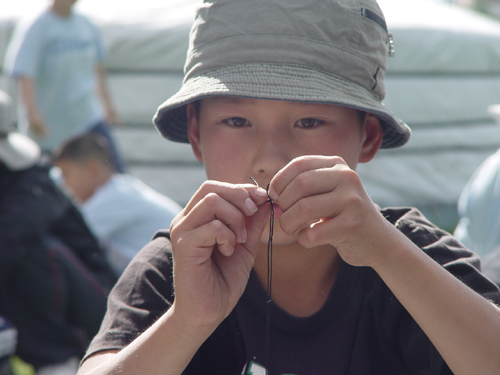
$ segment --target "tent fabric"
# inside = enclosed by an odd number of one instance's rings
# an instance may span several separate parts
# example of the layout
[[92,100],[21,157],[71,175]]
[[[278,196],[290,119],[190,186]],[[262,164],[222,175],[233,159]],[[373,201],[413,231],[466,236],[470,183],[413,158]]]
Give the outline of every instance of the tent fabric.
[[[396,57],[390,58],[386,75],[386,106],[410,125],[413,133],[409,143],[401,149],[381,151],[372,162],[358,167],[358,171],[374,201],[382,205],[412,205],[427,210],[431,219],[439,218],[438,223],[449,229],[456,219],[456,200],[474,169],[500,146],[500,130],[487,108],[500,102],[500,22],[465,8],[435,0],[379,0],[380,7],[384,11],[389,29],[394,35]],[[113,99],[128,126],[117,132],[120,145],[134,172],[182,204],[186,203],[202,178],[201,167],[192,156],[189,147],[177,149],[175,157],[157,149],[171,146],[161,139],[150,122],[156,107],[180,87],[190,28],[199,0],[143,0],[139,3],[116,0],[86,0],[76,4],[77,8],[92,19],[101,29],[108,52],[107,66]],[[48,0],[18,0],[4,4],[0,13],[0,59],[1,63],[12,28],[19,19],[29,1],[46,7]],[[169,176],[174,170],[195,171],[197,178],[166,183],[160,176],[163,170]],[[141,139],[152,146],[139,150],[134,143],[136,132],[141,133]],[[5,77],[0,77],[0,87],[5,84]]]
[[389,29],[395,34],[396,54],[397,58],[390,60],[388,70],[392,73],[429,73],[485,73],[500,72],[500,46],[498,42],[500,35],[499,22],[495,19],[466,8],[434,0],[378,0],[380,6],[384,12]]
[[[488,111],[488,107],[500,101],[500,23],[492,18],[458,6],[432,0],[379,0],[379,4],[385,14],[389,30],[394,34],[395,58],[390,59],[386,76],[386,106],[405,121],[412,129],[412,137],[406,146],[393,152],[381,151],[371,163],[359,166],[358,171],[373,199],[382,205],[413,205],[419,207],[442,226],[451,230],[456,220],[456,202],[466,182],[482,161],[500,146],[500,129]],[[446,211],[445,218],[438,210]],[[385,180],[378,176],[388,176]]]

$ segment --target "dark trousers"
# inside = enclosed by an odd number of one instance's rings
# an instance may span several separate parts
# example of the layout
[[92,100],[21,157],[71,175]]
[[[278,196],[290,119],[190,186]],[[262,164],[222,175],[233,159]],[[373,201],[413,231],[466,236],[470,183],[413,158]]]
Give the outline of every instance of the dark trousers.
[[0,360],[0,375],[13,375],[12,369],[8,358],[7,358]]
[[18,330],[18,341],[16,353],[22,359],[36,368],[43,366],[62,362],[71,357],[83,355],[90,340],[97,332],[105,312],[108,291],[100,285],[96,279],[73,253],[59,241],[53,238],[46,238],[41,242],[38,250],[30,252],[29,257],[10,275],[5,287],[0,290],[0,313],[8,318]]

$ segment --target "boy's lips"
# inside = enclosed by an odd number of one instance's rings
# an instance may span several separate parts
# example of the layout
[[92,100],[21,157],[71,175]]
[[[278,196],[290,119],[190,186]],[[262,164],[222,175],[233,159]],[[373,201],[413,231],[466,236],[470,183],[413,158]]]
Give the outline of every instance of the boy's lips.
[[279,206],[275,203],[273,203],[274,217],[275,219],[279,219],[283,213],[283,212]]

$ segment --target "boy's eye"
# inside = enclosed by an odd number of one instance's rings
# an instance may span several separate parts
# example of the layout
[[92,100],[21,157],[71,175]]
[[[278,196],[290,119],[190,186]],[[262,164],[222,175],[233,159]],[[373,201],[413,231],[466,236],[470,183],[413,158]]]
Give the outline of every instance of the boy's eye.
[[323,122],[320,120],[313,118],[305,118],[298,121],[297,121],[296,125],[303,128],[311,128],[316,127],[322,124]]
[[237,127],[241,127],[246,126],[250,124],[248,120],[244,118],[238,117],[232,117],[224,120],[224,122],[232,126]]

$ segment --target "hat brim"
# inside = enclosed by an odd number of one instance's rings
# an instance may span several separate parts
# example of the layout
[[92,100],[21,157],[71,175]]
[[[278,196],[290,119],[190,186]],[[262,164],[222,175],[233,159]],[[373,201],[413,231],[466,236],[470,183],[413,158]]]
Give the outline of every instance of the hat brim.
[[20,133],[14,132],[10,132],[0,139],[0,160],[11,170],[21,170],[26,169],[36,164],[40,158],[41,154],[40,148],[36,143],[26,136]]
[[381,121],[384,134],[381,148],[393,148],[402,146],[407,142],[411,134],[410,128],[402,121],[385,108],[386,107],[369,92],[361,86],[337,76],[304,67],[275,64],[241,64],[205,72],[203,75],[188,79],[177,93],[162,104],[155,115],[153,121],[161,134],[166,138],[176,142],[189,143],[187,132],[186,104],[202,98],[213,96],[234,96],[261,99],[321,103],[342,105],[372,113],[378,116]]

